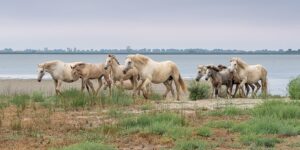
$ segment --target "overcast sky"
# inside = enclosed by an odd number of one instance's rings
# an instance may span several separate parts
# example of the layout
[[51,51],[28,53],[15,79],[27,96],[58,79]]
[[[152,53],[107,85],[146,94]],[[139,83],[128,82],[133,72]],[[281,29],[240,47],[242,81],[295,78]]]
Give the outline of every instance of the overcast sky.
[[42,49],[47,46],[50,49],[59,48],[76,47],[79,49],[124,48],[128,45],[135,49],[138,48],[205,48],[212,49],[216,48],[252,50],[257,49],[286,49],[291,48],[296,49],[300,49],[300,0],[294,0],[184,0],[0,0],[0,49],[6,48],[21,49],[31,48]]

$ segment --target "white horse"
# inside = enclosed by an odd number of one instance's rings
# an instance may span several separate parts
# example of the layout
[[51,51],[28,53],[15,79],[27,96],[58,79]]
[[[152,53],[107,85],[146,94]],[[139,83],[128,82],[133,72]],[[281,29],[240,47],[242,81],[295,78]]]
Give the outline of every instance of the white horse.
[[128,80],[130,80],[132,87],[133,91],[137,90],[136,89],[139,75],[138,74],[138,70],[135,68],[128,70],[129,71],[125,74],[124,75],[123,70],[125,67],[124,65],[120,65],[119,61],[117,59],[114,55],[108,55],[107,59],[106,57],[105,66],[104,64],[105,68],[103,69],[107,70],[110,66],[111,67],[111,71],[112,79],[115,85],[117,81],[120,81],[121,87],[123,87],[123,81]]
[[130,68],[131,70],[134,66],[138,70],[140,77],[141,82],[138,83],[137,90],[140,90],[142,87],[143,93],[145,98],[148,98],[148,94],[146,90],[145,91],[146,88],[151,82],[156,84],[163,83],[166,87],[167,89],[164,95],[165,98],[172,89],[172,87],[170,83],[170,80],[174,80],[177,92],[177,100],[179,100],[180,94],[180,87],[185,92],[186,90],[186,86],[175,63],[171,61],[167,61],[159,62],[153,60],[148,57],[138,54],[135,55],[128,55],[125,61],[125,67],[123,71],[124,71],[125,74]]
[[[52,60],[54,61],[49,61],[39,64],[38,65],[38,76],[37,81],[40,82],[45,74],[45,72],[49,73],[54,81],[55,87],[55,91],[57,95],[61,93],[60,89],[63,81],[64,82],[70,83],[78,80],[80,77],[79,75],[75,74],[72,73],[72,69],[71,66],[81,62],[64,63],[64,62],[57,60]],[[86,85],[82,83],[82,87],[84,87]]]
[[257,89],[252,93],[252,96],[256,96],[257,91],[260,89],[260,86],[258,82],[260,79],[262,86],[262,93],[265,95],[267,95],[267,71],[263,66],[259,64],[255,65],[249,65],[241,59],[235,57],[230,59],[230,65],[229,69],[234,70],[235,70],[238,76],[241,81],[239,88],[242,89],[246,83],[249,84],[253,84],[257,85]]

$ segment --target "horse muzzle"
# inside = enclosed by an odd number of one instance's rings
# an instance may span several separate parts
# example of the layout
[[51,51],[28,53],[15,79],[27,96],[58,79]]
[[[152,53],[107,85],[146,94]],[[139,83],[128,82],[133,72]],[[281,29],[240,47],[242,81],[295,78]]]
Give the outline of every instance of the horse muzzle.
[[200,79],[198,78],[194,79],[198,82]]
[[41,79],[36,80],[39,82],[41,82]]
[[109,69],[107,68],[109,67],[104,67],[105,70]]
[[123,74],[126,74],[128,72],[124,70],[123,69]]

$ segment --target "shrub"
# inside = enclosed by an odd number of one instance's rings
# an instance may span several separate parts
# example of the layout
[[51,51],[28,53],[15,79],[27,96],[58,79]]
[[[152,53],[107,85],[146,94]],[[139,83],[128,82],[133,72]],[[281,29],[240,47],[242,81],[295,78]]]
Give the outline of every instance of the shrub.
[[291,99],[300,99],[300,76],[298,76],[298,77],[291,80],[288,85],[288,89],[289,95]]
[[114,150],[116,149],[111,146],[106,145],[98,143],[90,142],[84,142],[82,143],[74,144],[64,148],[58,149],[61,150]]
[[206,127],[201,127],[203,128],[199,128],[197,131],[197,135],[199,135],[203,137],[209,137],[213,134],[212,133],[211,129]]
[[209,98],[212,90],[211,89],[210,85],[208,83],[204,82],[200,82],[192,81],[189,86],[188,89],[190,93],[189,98],[192,100],[205,99]]

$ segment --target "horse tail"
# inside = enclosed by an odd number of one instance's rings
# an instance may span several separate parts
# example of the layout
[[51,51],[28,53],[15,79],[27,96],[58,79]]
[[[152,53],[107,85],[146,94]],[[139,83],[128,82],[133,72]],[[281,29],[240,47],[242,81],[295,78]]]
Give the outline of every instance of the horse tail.
[[265,96],[267,96],[268,92],[267,94],[267,85],[268,87],[267,83],[268,85],[267,80],[267,71],[264,67],[263,69],[263,77],[261,81],[262,85],[262,94]]
[[178,80],[182,90],[184,91],[182,92],[187,92],[187,88],[180,74]]

